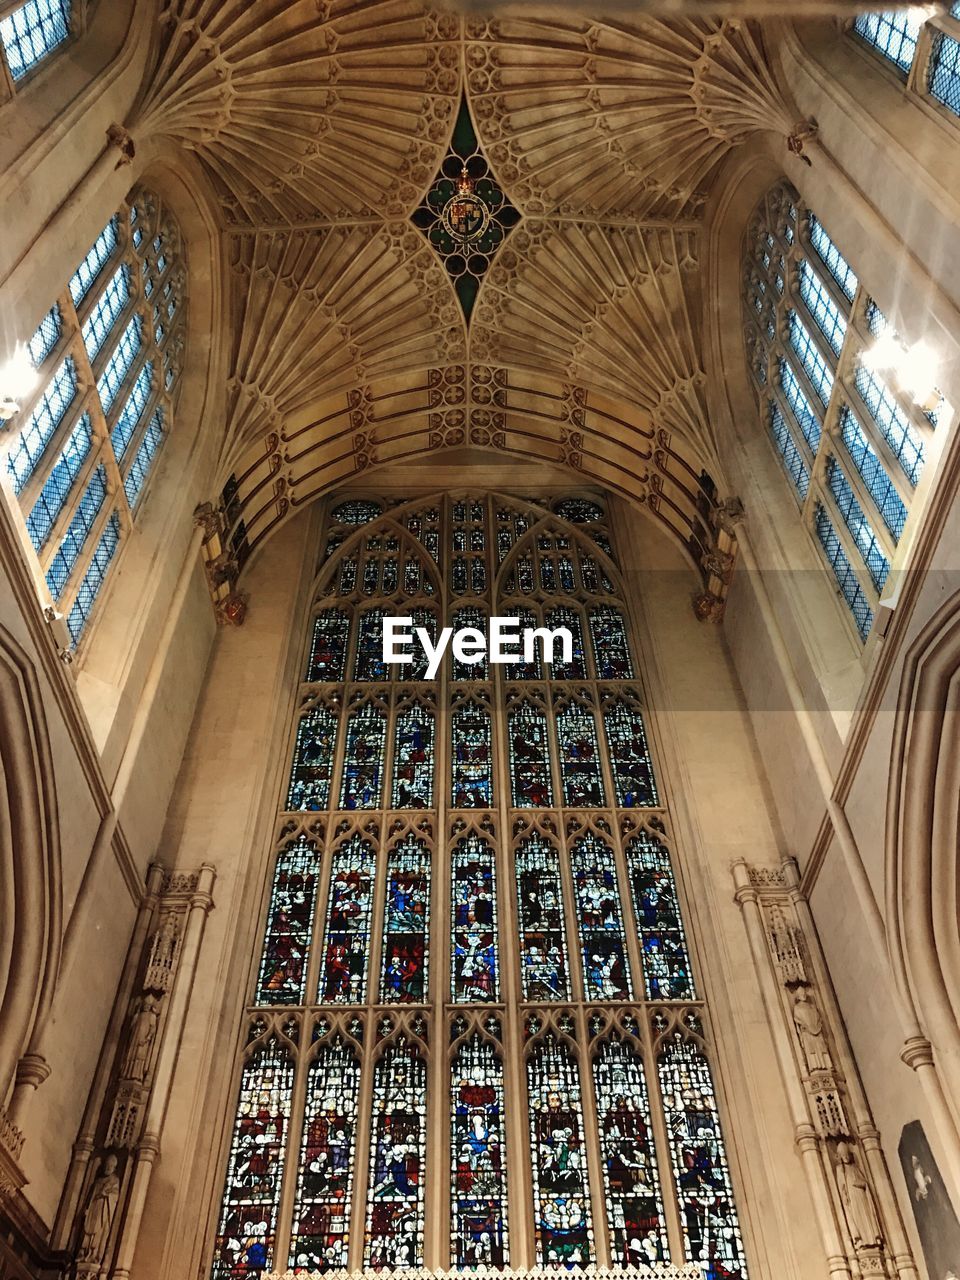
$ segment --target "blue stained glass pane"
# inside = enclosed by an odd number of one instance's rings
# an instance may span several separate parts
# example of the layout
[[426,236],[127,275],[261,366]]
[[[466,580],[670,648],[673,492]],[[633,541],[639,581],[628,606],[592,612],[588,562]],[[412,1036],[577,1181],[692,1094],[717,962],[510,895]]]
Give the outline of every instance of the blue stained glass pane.
[[61,365],[45,389],[30,417],[22,428],[14,446],[8,456],[7,467],[15,492],[19,493],[33,472],[46,446],[62,420],[76,393],[77,385],[75,365],[69,356]]
[[315,620],[311,645],[304,679],[309,682],[333,682],[343,680],[345,673],[347,644],[349,633],[349,619],[345,611],[338,609],[321,612]]
[[847,322],[820,279],[807,260],[803,258],[799,265],[799,288],[800,294],[808,310],[835,353],[839,356],[846,334]]
[[825,230],[822,223],[811,213],[808,220],[808,233],[811,244],[825,266],[848,299],[852,302],[858,286],[858,279]]
[[881,590],[891,567],[877,542],[876,536],[861,508],[848,481],[835,457],[829,456],[826,465],[826,476],[828,485],[843,519],[858,548],[877,590]]
[[[608,1222],[610,1228],[613,1266],[633,1268],[668,1259],[669,1251],[661,1189],[651,1124],[650,1103],[640,1052],[620,1038],[605,1042],[593,1062],[593,1070]],[[633,1023],[634,1034],[639,1038],[639,1028]]]
[[374,1069],[372,1108],[372,1136],[365,1253],[365,1266],[375,1269],[407,1269],[421,1266],[423,1257],[427,1070],[423,1059],[402,1036],[384,1052]]
[[44,317],[30,341],[28,345],[31,360],[35,367],[39,367],[47,358],[54,349],[59,341],[62,333],[62,319],[59,304],[55,304]]
[[46,576],[48,586],[55,599],[59,599],[98,515],[106,496],[106,470],[101,464],[95,471],[66,531],[62,542],[51,564]]
[[855,377],[856,387],[868,410],[877,424],[911,484],[916,484],[923,466],[924,458],[924,448],[920,435],[896,401],[895,397],[881,377],[861,365],[857,369]]
[[[453,679],[458,680],[485,680],[489,678],[489,668],[486,649],[479,656],[479,661],[468,663],[453,656]],[[466,628],[471,628],[486,636],[487,632],[487,617],[480,609],[472,607],[463,607],[455,612],[453,623],[456,633]]]
[[323,706],[316,706],[301,717],[298,724],[286,804],[287,811],[325,809],[329,802],[333,762],[337,733],[337,716]]
[[115,349],[111,355],[97,384],[97,390],[105,413],[109,412],[121,387],[130,371],[142,345],[142,321],[138,314],[131,318],[124,330]]
[[828,404],[833,386],[833,377],[808,330],[795,311],[790,310],[788,314],[791,345],[799,357],[817,395],[824,407]]
[[28,0],[22,6],[0,21],[0,35],[10,72],[14,81],[20,80],[55,49],[69,38],[72,0]]
[[97,596],[106,577],[107,571],[121,540],[121,527],[119,517],[115,511],[111,516],[97,545],[68,617],[68,626],[73,642],[77,643],[88,620]]
[[257,984],[256,1003],[264,1005],[301,1004],[305,995],[305,973],[312,932],[321,854],[314,842],[302,835],[282,849],[277,859],[267,917],[264,944]]
[[515,807],[545,807],[552,805],[552,782],[546,718],[544,710],[524,700],[510,711],[508,729],[512,802]]
[[564,803],[568,808],[600,807],[607,803],[601,773],[595,720],[589,708],[573,703],[555,715]]
[[375,876],[376,860],[373,844],[355,833],[333,853],[331,863],[318,998],[318,1003],[357,1004],[363,1002],[366,986],[367,960],[370,947],[373,884]]
[[619,609],[609,605],[601,605],[590,608],[588,615],[595,664],[598,678],[604,680],[633,678],[633,666],[627,640],[623,615]]
[[[357,649],[355,661],[355,680],[362,681],[388,679],[391,671],[383,660],[383,621],[386,615],[386,609],[372,609],[361,614],[359,622]],[[341,593],[344,589],[342,577],[344,561],[341,571]],[[409,669],[403,666],[395,669],[405,672]]]
[[[535,645],[529,662],[523,660],[521,643],[516,650],[520,655],[519,660],[503,665],[504,677],[507,681],[534,680],[541,680],[541,649],[539,645]],[[526,608],[511,606],[509,616],[517,618],[520,635],[538,626],[537,620],[533,612]]]
[[451,717],[452,757],[451,801],[453,808],[460,809],[489,807],[493,802],[490,716],[481,706],[469,704],[456,709]]
[[544,837],[534,834],[522,840],[516,852],[516,874],[523,993],[525,1000],[567,1000],[571,994],[565,937],[561,872],[558,852]]
[[776,402],[771,400],[768,406],[768,423],[771,437],[774,443],[783,466],[792,482],[795,489],[802,500],[806,498],[809,487],[809,471],[806,463],[791,434],[785,418]]
[[380,998],[383,1003],[423,1003],[428,991],[430,907],[430,854],[424,842],[409,834],[392,848],[388,854],[383,932],[382,970]]
[[676,1031],[666,1040],[657,1061],[673,1173],[681,1209],[681,1221],[687,1259],[703,1267],[705,1276],[727,1277],[731,1280],[746,1280],[747,1271],[710,1068],[699,1046]]
[[607,706],[604,711],[604,722],[611,768],[613,773],[618,807],[626,808],[656,806],[659,800],[642,715],[638,709],[620,700]]
[[552,665],[546,664],[548,678],[555,680],[573,680],[586,678],[587,674],[583,634],[580,616],[574,609],[562,605],[546,612],[544,622],[546,628],[551,631],[563,627],[569,630],[572,637],[572,661],[568,662],[563,661],[563,648],[558,642],[554,645]]
[[87,354],[91,361],[95,360],[129,301],[129,268],[124,264],[117,270],[100,295],[82,329],[82,335]]
[[131,392],[111,432],[111,441],[115,457],[120,461],[130,443],[144,409],[151,395],[153,371],[153,364],[149,360],[144,366],[132,387]]
[[322,1047],[309,1069],[302,1140],[298,1162],[298,1181],[288,1261],[289,1268],[314,1269],[346,1268],[355,1162],[355,1147],[360,1085],[360,1066],[351,1048],[340,1041]]
[[452,1110],[452,1250],[455,1264],[462,1269],[501,1268],[507,1264],[507,1213],[503,1067],[492,1045],[475,1035],[460,1047],[452,1066],[451,1082]]
[[632,994],[625,944],[622,913],[614,855],[607,843],[593,832],[573,841],[569,850],[577,903],[585,998],[594,1001],[630,999]]
[[650,1000],[694,1000],[696,996],[669,851],[654,834],[643,832],[632,838],[627,844],[627,860],[641,952],[646,998]]
[[74,304],[79,306],[106,263],[110,258],[118,245],[119,217],[115,215],[100,234],[70,280],[69,287]]
[[386,735],[386,722],[383,712],[368,703],[352,713],[348,721],[340,800],[340,808],[349,810],[378,808],[381,799]]
[[944,32],[938,32],[934,38],[927,73],[927,89],[931,96],[950,110],[954,115],[960,115],[960,41]]
[[124,490],[129,504],[132,509],[139,499],[147,476],[164,437],[163,426],[163,410],[159,405],[152,416],[124,482]]
[[924,11],[918,8],[905,9],[861,14],[856,17],[853,28],[857,35],[893,64],[904,76],[909,71],[916,49],[917,39],[925,20]]
[[91,441],[91,425],[89,415],[84,414],[76,425],[54,465],[32,510],[25,521],[34,547],[38,552],[43,548],[62,509],[75,480],[89,452]]
[[426,707],[414,705],[398,713],[395,724],[392,803],[395,809],[423,809],[432,807],[434,782],[434,716]]
[[579,1074],[573,1054],[550,1032],[527,1061],[530,1138],[533,1174],[534,1224],[538,1263],[543,1266],[558,1267],[586,1266],[592,1260],[593,1245],[587,1163],[584,1143]]
[[855,415],[847,406],[843,406],[840,421],[843,441],[849,455],[865,483],[885,524],[895,541],[899,541],[906,523],[907,511],[883,465],[867,439]]
[[272,1263],[291,1108],[294,1068],[291,1058],[277,1040],[257,1049],[243,1068],[212,1269],[211,1280],[253,1280]]
[[456,1003],[475,1003],[495,1001],[498,995],[498,960],[497,909],[494,853],[489,843],[475,833],[460,838],[454,848],[451,861],[452,940],[451,996]]
[[861,638],[865,640],[873,624],[873,612],[852,568],[831,520],[823,504],[817,503],[815,513],[815,531],[833,571],[838,586],[852,613]]
[[791,367],[787,361],[781,357],[778,362],[779,378],[782,389],[799,428],[812,453],[817,453],[821,436],[821,423],[817,412],[813,409]]

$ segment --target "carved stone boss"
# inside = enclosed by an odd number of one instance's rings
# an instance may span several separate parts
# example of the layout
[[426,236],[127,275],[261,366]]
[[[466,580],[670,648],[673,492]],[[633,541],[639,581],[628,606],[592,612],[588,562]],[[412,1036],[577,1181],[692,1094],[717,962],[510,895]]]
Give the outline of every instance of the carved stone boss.
[[55,1242],[71,1259],[62,1277],[95,1277],[99,1280],[128,1280],[152,1167],[158,1153],[179,1038],[189,1000],[205,919],[211,905],[214,869],[206,863],[193,873],[170,873],[155,865],[149,873],[146,894],[131,948],[127,981],[122,985],[104,1053],[101,1079],[96,1082],[74,1153],[54,1234]]
[[805,1171],[832,1277],[877,1276],[917,1280],[918,1274],[908,1244],[876,1128],[833,995],[810,908],[801,889],[797,864],[787,859],[779,868],[754,868],[741,860],[733,865],[733,877],[768,1015],[785,1089],[795,1125],[796,1145]]

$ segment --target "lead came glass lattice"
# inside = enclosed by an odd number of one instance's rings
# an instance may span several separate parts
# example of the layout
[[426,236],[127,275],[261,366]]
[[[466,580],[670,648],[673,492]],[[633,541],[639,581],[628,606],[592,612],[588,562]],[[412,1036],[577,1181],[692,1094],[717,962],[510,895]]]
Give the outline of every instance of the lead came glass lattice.
[[455,809],[488,807],[493,801],[490,716],[479,706],[468,705],[458,709],[451,718],[452,746],[452,775],[451,802]]
[[542,836],[534,834],[521,841],[515,857],[520,937],[521,981],[524,999],[534,1001],[566,1000],[570,994],[564,922],[562,881],[558,851]]
[[658,796],[642,716],[638,710],[619,700],[604,710],[604,723],[618,806],[628,808],[658,805]]
[[596,834],[589,833],[573,841],[570,852],[578,912],[585,996],[588,1001],[627,1000],[631,995],[620,899],[614,855],[608,844]]
[[572,808],[599,807],[605,805],[605,793],[600,768],[599,752],[594,717],[588,709],[574,703],[555,714],[559,750],[564,804]]
[[534,1190],[534,1226],[539,1264],[551,1267],[570,1267],[589,1263],[593,1254],[593,1236],[583,1132],[579,1077],[576,1062],[567,1046],[550,1033],[534,1050],[527,1062],[530,1135]]
[[424,843],[413,836],[407,836],[391,849],[387,862],[386,900],[384,913],[381,1000],[385,1003],[423,1003],[427,992],[430,912],[430,854]]
[[631,679],[634,675],[622,613],[612,606],[602,605],[589,609],[589,621],[594,659],[598,680]]
[[476,1003],[494,1001],[498,996],[498,955],[497,908],[494,852],[489,843],[479,835],[471,834],[460,839],[454,848],[451,861],[452,956],[451,975],[451,997],[456,1003]]
[[504,1098],[502,1065],[491,1044],[474,1035],[457,1052],[452,1071],[452,1100],[453,1202],[452,1225],[454,1261],[460,1269],[501,1268],[507,1263],[507,1210],[504,1153]]
[[552,804],[551,772],[546,715],[542,710],[525,700],[510,713],[508,728],[510,746],[509,750],[512,800],[515,807],[544,807]]
[[298,725],[286,805],[288,811],[325,809],[329,803],[333,756],[336,741],[337,721],[335,714],[322,707],[314,707],[301,718]]
[[318,1003],[356,1004],[362,1002],[365,993],[372,910],[373,878],[376,864],[372,844],[355,834],[332,855]]
[[324,1270],[346,1268],[354,1173],[356,1130],[360,1084],[360,1067],[351,1049],[342,1043],[323,1045],[309,1069],[302,1141],[299,1155],[297,1193],[289,1253],[289,1267]]
[[300,1004],[304,997],[305,973],[313,926],[320,857],[317,846],[303,835],[278,854],[267,920],[266,934],[257,987],[257,1002],[265,1005]]
[[731,1182],[719,1121],[710,1068],[699,1046],[675,1032],[668,1040],[658,1058],[658,1070],[674,1175],[680,1200],[687,1259],[703,1266],[707,1275],[725,1276],[733,1280],[746,1280],[747,1272],[738,1222],[733,1203]]
[[631,890],[637,925],[646,994],[649,1000],[691,1000],[696,998],[669,851],[659,840],[647,833],[640,833],[628,842],[627,853]]
[[424,1214],[423,1168],[426,1146],[426,1066],[416,1050],[401,1037],[396,1044],[389,1046],[375,1066],[373,1085],[373,1125],[365,1255],[366,1265],[373,1268],[404,1269],[422,1265]]
[[272,1263],[289,1121],[293,1081],[293,1064],[287,1052],[275,1039],[255,1052],[243,1069],[236,1120],[232,1138],[212,1275],[214,1280],[237,1280],[242,1277],[256,1277]]
[[397,714],[395,725],[392,804],[395,809],[419,809],[430,808],[433,802],[434,770],[434,716],[425,707],[415,705]]
[[642,1061],[638,1052],[622,1039],[613,1039],[603,1044],[592,1064],[601,1144],[605,1199],[611,1235],[612,1265],[633,1268],[669,1258],[663,1201],[651,1127],[649,1098]]
[[352,714],[348,720],[340,802],[340,808],[349,810],[378,808],[381,796],[386,734],[386,722],[384,713],[367,703]]

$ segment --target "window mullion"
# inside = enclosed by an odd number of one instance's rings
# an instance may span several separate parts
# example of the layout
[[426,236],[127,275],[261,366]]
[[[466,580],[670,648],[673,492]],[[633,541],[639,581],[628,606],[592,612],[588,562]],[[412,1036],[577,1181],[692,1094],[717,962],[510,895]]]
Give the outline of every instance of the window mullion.
[[918,34],[913,59],[908,73],[906,86],[909,93],[924,97],[928,97],[926,89],[927,75],[930,59],[933,47],[934,35],[929,19],[923,26]]
[[76,477],[67,500],[52,527],[42,550],[37,553],[42,572],[46,575],[61,546],[65,534],[77,510],[79,500],[85,492],[101,460],[100,451],[96,441],[92,439],[88,455]]

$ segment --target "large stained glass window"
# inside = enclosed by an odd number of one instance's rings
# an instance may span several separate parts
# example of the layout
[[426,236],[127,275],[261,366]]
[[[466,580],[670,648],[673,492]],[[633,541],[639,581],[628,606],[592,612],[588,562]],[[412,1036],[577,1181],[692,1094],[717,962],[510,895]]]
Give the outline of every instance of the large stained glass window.
[[298,1168],[297,1192],[289,1252],[289,1267],[315,1270],[347,1267],[349,1227],[355,1171],[355,1147],[360,1085],[360,1066],[354,1050],[341,1040],[321,1046],[308,1071],[306,1100]]
[[[353,494],[328,501],[318,549],[318,586],[299,664],[290,772],[283,782],[252,995],[254,1033],[238,1052],[243,1091],[232,1125],[211,1272],[219,1280],[251,1278],[263,1268],[356,1272],[364,1268],[472,1272],[516,1266],[525,1257],[559,1273],[580,1264],[618,1269],[693,1259],[707,1280],[746,1276],[707,1047],[707,1011],[697,995],[676,867],[679,858],[644,722],[644,701],[605,503],[599,494],[573,493],[543,500],[472,494],[406,499]],[[391,614],[426,627],[486,627],[489,617],[519,617],[521,627],[572,630],[574,654],[549,665],[538,642],[529,658],[468,664],[447,653],[434,680],[425,681],[425,658],[392,668],[382,661],[382,621]]]
[[292,1098],[294,1066],[288,1050],[276,1038],[257,1048],[244,1064],[212,1271],[215,1280],[237,1280],[242,1277],[256,1278],[272,1264]]
[[423,1003],[427,991],[430,911],[430,854],[423,841],[408,835],[391,849],[387,861],[386,898],[384,913],[381,1000],[385,1003]]
[[424,1226],[424,1169],[426,1146],[426,1066],[417,1049],[402,1038],[387,1048],[375,1066],[373,1082],[373,1128],[368,1195],[367,1231],[365,1263],[372,1268],[403,1269],[418,1266],[422,1261]]
[[504,1132],[504,1095],[502,1062],[491,1044],[476,1034],[462,1044],[454,1060],[451,1078],[452,1110],[452,1252],[454,1265],[466,1269],[503,1267],[507,1260],[507,1210]]

